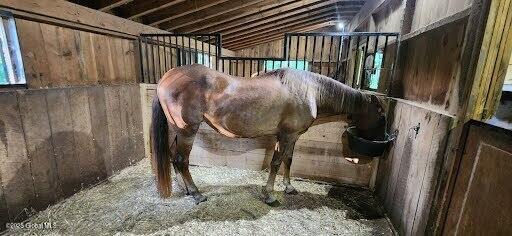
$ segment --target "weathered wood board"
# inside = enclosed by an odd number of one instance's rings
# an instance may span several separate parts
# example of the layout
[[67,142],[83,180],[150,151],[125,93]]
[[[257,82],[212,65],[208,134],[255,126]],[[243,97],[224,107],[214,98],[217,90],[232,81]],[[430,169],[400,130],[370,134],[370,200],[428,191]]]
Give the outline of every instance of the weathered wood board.
[[[22,221],[34,210],[41,210],[63,198],[72,195],[83,188],[103,180],[117,171],[143,158],[142,115],[140,105],[138,85],[121,85],[105,87],[92,86],[51,89],[19,90],[0,93],[0,101],[3,108],[0,114],[0,216],[0,224],[5,228],[5,223]],[[122,94],[122,100],[112,105],[111,94]]]
[[439,170],[443,161],[446,141],[448,136],[452,118],[400,101],[395,101],[391,119],[391,129],[399,131],[398,137],[389,151],[387,157],[381,160],[377,174],[376,192],[381,199],[393,224],[401,235],[424,235],[432,201]]
[[135,40],[125,39],[68,28],[21,19],[16,19],[17,28],[23,60],[26,68],[26,77],[29,88],[61,87],[79,85],[136,83],[138,70],[135,64]]

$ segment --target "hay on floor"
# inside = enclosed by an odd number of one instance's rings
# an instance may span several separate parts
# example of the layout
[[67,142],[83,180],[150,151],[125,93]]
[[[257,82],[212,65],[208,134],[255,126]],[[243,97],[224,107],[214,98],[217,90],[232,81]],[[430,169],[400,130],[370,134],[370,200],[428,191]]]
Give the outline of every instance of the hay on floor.
[[191,196],[187,196],[173,183],[173,196],[168,199],[161,199],[156,192],[154,179],[148,160],[143,160],[135,166],[126,169],[107,181],[91,189],[84,190],[28,219],[30,223],[51,223],[52,229],[23,229],[7,231],[8,234],[21,234],[110,235],[118,233],[125,234],[158,234],[185,235],[207,234],[212,235],[297,235],[326,235],[330,234],[345,235],[391,235],[392,232],[377,203],[368,191],[346,187],[334,187],[306,181],[293,181],[292,183],[300,193],[296,195],[287,195],[283,193],[282,179],[278,177],[276,181],[276,196],[281,203],[279,207],[270,207],[261,201],[261,190],[268,176],[267,172],[234,169],[223,167],[191,167],[191,172],[198,187],[209,199],[205,202],[196,206]]

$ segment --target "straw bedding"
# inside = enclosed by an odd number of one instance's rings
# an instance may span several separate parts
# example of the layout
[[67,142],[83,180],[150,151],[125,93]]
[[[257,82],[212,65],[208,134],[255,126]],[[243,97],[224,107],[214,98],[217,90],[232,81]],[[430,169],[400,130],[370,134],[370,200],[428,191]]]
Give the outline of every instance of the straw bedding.
[[168,199],[161,199],[155,189],[155,184],[149,161],[143,160],[136,165],[128,168],[101,184],[90,189],[82,191],[67,199],[31,217],[28,222],[33,223],[51,223],[51,229],[21,229],[8,231],[7,234],[115,235],[145,234],[198,235],[363,235],[392,235],[392,231],[376,200],[368,191],[349,187],[334,187],[309,181],[291,180],[298,191],[298,195],[284,195],[280,175],[276,181],[276,196],[281,204],[276,207],[269,207],[261,201],[261,190],[268,176],[267,172],[234,169],[223,167],[191,167],[191,172],[198,187],[209,199],[205,202],[196,206],[191,196],[187,196],[173,183],[173,196]]

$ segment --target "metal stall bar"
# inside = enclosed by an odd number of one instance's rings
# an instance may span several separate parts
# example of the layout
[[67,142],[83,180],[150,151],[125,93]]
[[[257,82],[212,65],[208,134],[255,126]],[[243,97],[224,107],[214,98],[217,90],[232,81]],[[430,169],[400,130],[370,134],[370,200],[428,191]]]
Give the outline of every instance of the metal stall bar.
[[329,50],[328,61],[327,72],[327,76],[330,76],[331,59],[332,49],[333,41],[333,37],[335,36],[330,36],[330,43]]
[[[343,36],[340,36],[338,41],[338,45],[335,50],[336,50],[337,54],[336,63],[335,74],[334,79],[339,81],[339,78],[338,78],[340,71],[339,66],[340,59],[342,55],[342,49],[341,47],[343,39]],[[350,36],[348,37],[350,38]],[[350,43],[350,39],[349,40]]]

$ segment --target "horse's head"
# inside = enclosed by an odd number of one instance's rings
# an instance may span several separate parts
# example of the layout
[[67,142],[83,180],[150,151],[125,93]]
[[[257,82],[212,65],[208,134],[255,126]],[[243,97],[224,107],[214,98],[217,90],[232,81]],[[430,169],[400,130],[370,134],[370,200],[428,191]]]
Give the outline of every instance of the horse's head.
[[358,136],[368,140],[385,140],[386,124],[386,110],[384,104],[384,100],[379,98],[375,95],[371,94],[369,100],[368,104],[365,109],[358,113],[354,114],[353,119],[356,127],[358,131]]

